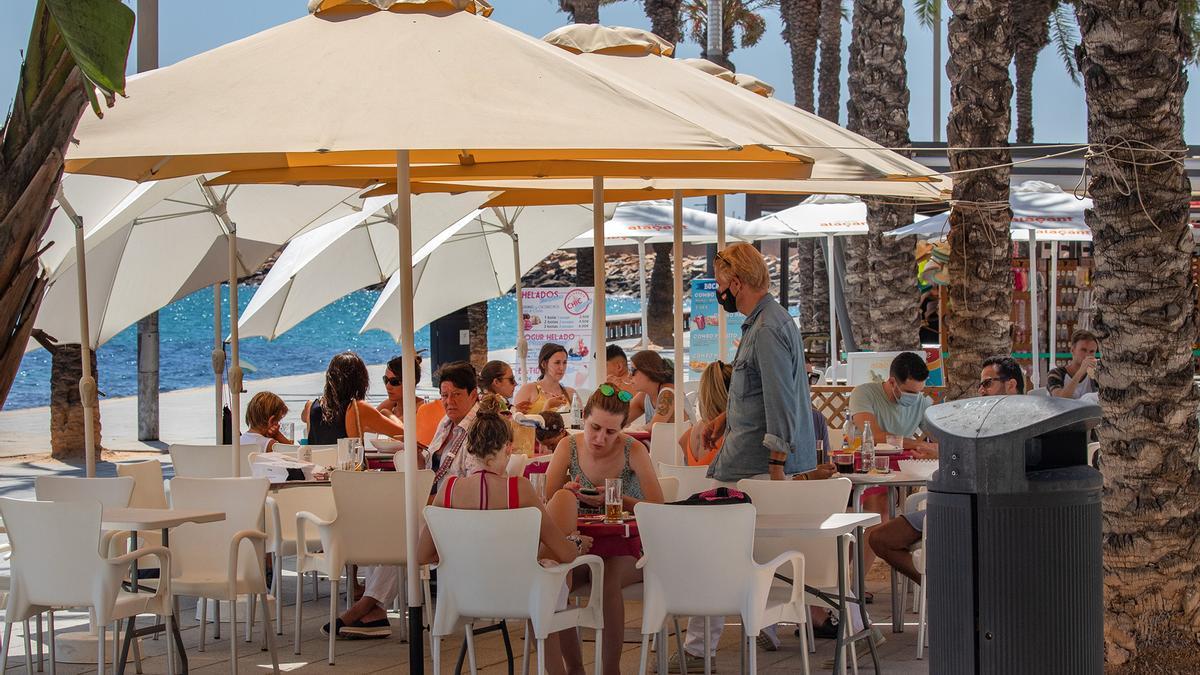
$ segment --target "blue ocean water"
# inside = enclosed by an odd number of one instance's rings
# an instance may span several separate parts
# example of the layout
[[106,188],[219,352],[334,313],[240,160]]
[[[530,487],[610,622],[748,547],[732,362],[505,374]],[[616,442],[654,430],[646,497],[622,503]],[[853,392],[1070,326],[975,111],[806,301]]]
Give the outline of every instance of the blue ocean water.
[[[368,364],[385,362],[400,352],[395,342],[383,331],[358,332],[379,295],[379,291],[361,290],[347,295],[319,311],[274,341],[258,338],[242,339],[241,358],[256,369],[246,374],[247,379],[262,379],[324,370],[333,354],[349,349],[357,352]],[[159,311],[160,349],[160,389],[164,391],[208,385],[212,382],[210,354],[213,346],[213,301],[211,288],[193,293]],[[137,394],[137,360],[136,327],[129,327],[97,350],[98,388],[110,398]],[[3,409],[25,408],[49,405],[50,354],[41,349],[26,354]],[[502,349],[515,347],[515,298],[512,294],[489,301],[489,349]],[[640,312],[639,299],[609,296],[606,303],[609,314]],[[246,308],[256,286],[239,286],[239,306]],[[415,345],[418,350],[429,347],[429,331],[426,326],[416,333]],[[228,292],[222,288],[223,330],[228,332]]]

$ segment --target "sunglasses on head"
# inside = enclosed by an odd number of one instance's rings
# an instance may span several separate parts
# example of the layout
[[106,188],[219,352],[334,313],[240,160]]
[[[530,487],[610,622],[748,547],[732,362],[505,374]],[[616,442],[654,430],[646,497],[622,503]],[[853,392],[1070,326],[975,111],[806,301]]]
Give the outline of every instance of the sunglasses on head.
[[384,384],[395,387],[402,385],[402,377],[389,377],[385,375],[382,377]]
[[597,389],[604,397],[611,397],[615,395],[622,402],[627,403],[631,401],[633,396],[630,392],[618,389],[609,383],[604,383]]

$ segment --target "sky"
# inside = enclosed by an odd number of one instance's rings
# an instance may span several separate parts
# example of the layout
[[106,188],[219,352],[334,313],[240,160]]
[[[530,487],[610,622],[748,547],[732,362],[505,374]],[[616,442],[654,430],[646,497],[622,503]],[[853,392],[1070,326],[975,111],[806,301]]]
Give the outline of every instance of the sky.
[[[163,66],[305,15],[307,0],[160,0],[159,64]],[[1042,51],[1033,87],[1035,139],[1039,142],[1082,142],[1086,140],[1086,116],[1083,89],[1071,82],[1060,59],[1052,46]],[[913,142],[933,139],[932,94],[935,79],[932,70],[932,33],[917,23],[910,4],[906,1],[907,62],[911,95],[910,132]],[[780,34],[783,25],[776,10],[768,7],[763,13],[769,27],[760,43],[752,48],[738,48],[730,55],[740,72],[750,73],[775,86],[778,99],[793,102],[789,51]],[[36,0],[3,0],[4,21],[0,21],[0,97],[7,112],[15,91],[22,51],[26,45]],[[558,0],[491,0],[496,9],[491,18],[538,38],[569,21],[567,15],[558,11]],[[601,8],[601,21],[606,24],[650,28],[641,0],[624,0]],[[846,78],[850,23],[843,21],[842,123],[845,124]],[[949,105],[949,85],[943,71],[936,80],[942,91],[942,139]],[[1185,140],[1191,144],[1200,144],[1200,123],[1185,115]],[[699,56],[699,45],[687,41],[676,50],[681,58]],[[1185,112],[1200,105],[1200,90],[1193,88],[1185,98]],[[131,74],[136,63],[136,44],[128,61]],[[948,57],[943,44],[943,65]],[[135,6],[135,0],[126,0],[126,5]]]

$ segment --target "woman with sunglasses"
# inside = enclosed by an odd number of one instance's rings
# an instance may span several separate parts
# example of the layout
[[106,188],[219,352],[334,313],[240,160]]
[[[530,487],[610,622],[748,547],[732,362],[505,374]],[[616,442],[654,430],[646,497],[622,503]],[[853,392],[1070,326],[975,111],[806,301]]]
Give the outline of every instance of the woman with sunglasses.
[[[529,410],[531,402],[527,401],[517,404],[512,404],[512,397],[516,389],[516,380],[511,366],[504,361],[493,360],[486,363],[480,371],[477,378],[480,400],[492,393],[505,403],[505,415],[511,409],[523,413]],[[513,433],[513,454],[530,455],[538,454],[538,445],[534,428],[514,424]]]
[[[578,501],[580,514],[602,513],[604,509],[603,492],[606,478],[621,478],[624,509],[630,512],[639,501],[663,503],[663,496],[647,448],[622,431],[632,397],[631,393],[606,383],[599,386],[586,403],[583,412],[583,431],[571,433],[558,444],[547,471],[547,494],[554,495],[561,489],[573,494]],[[641,571],[635,567],[639,551],[629,551],[629,555],[601,555],[604,560],[603,617],[606,626],[624,626],[624,603],[621,591],[625,587],[641,581]],[[619,629],[604,631],[602,650],[605,673],[619,674],[623,631]]]
[[[382,377],[387,396],[376,408],[386,417],[390,417],[398,423],[403,424],[403,416],[404,394],[402,378],[402,357],[397,356],[387,363]],[[422,356],[418,353],[415,358],[415,380],[419,382],[422,375],[421,367],[422,363]],[[425,399],[418,396],[416,400],[417,409],[425,403]]]
[[540,374],[538,380],[524,384],[518,391],[515,397],[515,404],[520,411],[523,404],[528,403],[527,409],[522,411],[531,414],[538,414],[545,410],[561,411],[567,408],[575,391],[561,383],[566,373],[568,354],[564,346],[554,343],[546,343],[541,348],[538,358],[538,366]]

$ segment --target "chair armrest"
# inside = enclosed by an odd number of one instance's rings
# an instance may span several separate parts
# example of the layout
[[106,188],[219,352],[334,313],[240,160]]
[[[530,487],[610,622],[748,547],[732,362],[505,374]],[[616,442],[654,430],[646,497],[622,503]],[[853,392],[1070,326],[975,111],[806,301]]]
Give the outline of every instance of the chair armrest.
[[646,558],[644,555],[638,559],[635,564],[635,569],[643,569],[647,562]]
[[336,519],[327,521],[308,511],[299,511],[296,515],[296,543],[297,569],[301,569],[305,560],[312,555],[308,550],[307,525],[310,523],[316,526],[324,550],[327,554],[331,548],[330,536],[332,527]]
[[[153,556],[158,560],[160,570],[158,584],[154,594],[155,601],[159,603],[165,603],[170,600],[171,560],[171,554],[168,548],[161,546],[152,546],[138,549],[117,557],[104,559],[108,564],[116,569],[119,574],[124,575],[123,568],[130,565],[134,561],[144,557]],[[131,583],[136,592],[138,585],[138,579],[132,579]]]
[[761,583],[767,588],[773,583],[777,569],[791,562],[793,569],[791,602],[802,602],[804,594],[804,581],[803,577],[804,555],[796,551],[785,551],[766,564],[755,564],[756,582]]
[[588,554],[579,556],[573,561],[569,563],[561,563],[551,566],[541,568],[543,573],[564,577],[569,572],[574,569],[587,566],[591,573],[591,588],[587,605],[597,608],[601,607],[603,587],[603,559],[596,555]]
[[[267,537],[265,532],[258,530],[243,530],[236,533],[231,539],[229,557],[229,579],[232,587],[236,587],[237,575],[237,566],[241,542],[246,539],[253,541],[257,559],[261,562],[265,555],[263,545]],[[264,575],[261,579],[265,587],[266,580]]]
[[269,524],[273,527],[273,532],[272,543],[277,552],[280,549],[282,537],[281,534],[281,520],[277,502],[273,497],[268,496],[265,501],[265,508]]

